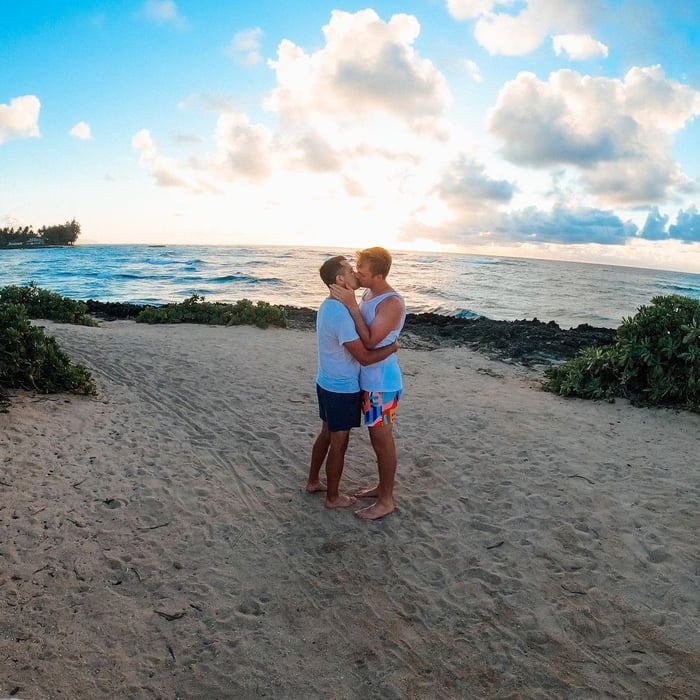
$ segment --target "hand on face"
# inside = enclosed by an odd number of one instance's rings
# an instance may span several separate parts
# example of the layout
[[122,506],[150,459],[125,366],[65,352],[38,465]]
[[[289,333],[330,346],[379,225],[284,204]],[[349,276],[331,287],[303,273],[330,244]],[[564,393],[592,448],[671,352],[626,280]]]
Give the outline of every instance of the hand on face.
[[339,301],[349,308],[356,305],[356,300],[354,290],[333,283],[330,287],[330,293],[331,297]]

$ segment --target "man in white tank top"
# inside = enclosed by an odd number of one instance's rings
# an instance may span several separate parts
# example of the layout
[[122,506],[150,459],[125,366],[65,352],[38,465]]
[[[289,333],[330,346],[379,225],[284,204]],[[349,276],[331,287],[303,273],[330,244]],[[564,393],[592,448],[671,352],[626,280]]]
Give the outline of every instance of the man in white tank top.
[[[379,475],[379,482],[377,486],[359,491],[355,495],[360,498],[377,498],[374,504],[356,511],[357,516],[364,519],[379,519],[394,511],[393,492],[397,461],[392,428],[403,385],[397,356],[394,354],[370,367],[362,367],[360,374],[360,387],[362,391],[364,420],[369,430],[370,440],[376,455]],[[331,296],[340,301],[348,308],[360,337],[368,349],[382,347],[396,341],[405,323],[405,301],[386,281],[392,262],[391,254],[384,248],[375,247],[359,251],[356,255],[356,275],[360,286],[366,288],[358,307],[353,290],[331,284]]]

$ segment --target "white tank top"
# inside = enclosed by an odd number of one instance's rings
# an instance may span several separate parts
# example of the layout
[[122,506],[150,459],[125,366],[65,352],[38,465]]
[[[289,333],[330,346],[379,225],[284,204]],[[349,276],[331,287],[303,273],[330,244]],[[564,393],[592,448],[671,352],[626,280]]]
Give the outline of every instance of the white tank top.
[[[382,361],[371,365],[361,367],[360,374],[360,388],[365,391],[390,392],[402,390],[402,379],[397,354],[395,353]],[[378,304],[391,296],[397,296],[404,307],[403,313],[398,327],[392,330],[376,347],[382,347],[396,341],[404,325],[406,314],[403,298],[396,291],[391,291],[368,300],[361,299],[359,307],[362,316],[368,326],[374,321]]]

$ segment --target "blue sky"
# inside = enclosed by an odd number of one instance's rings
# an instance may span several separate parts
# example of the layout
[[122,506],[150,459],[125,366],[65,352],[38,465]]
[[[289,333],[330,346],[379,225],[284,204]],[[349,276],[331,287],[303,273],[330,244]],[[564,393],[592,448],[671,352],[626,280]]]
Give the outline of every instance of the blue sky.
[[82,225],[81,242],[321,245],[339,247],[379,244],[394,249],[448,250],[611,263],[700,272],[700,8],[693,2],[562,0],[414,0],[406,2],[342,3],[215,2],[208,0],[139,0],[120,2],[30,0],[0,6],[0,226],[49,225],[76,218]]

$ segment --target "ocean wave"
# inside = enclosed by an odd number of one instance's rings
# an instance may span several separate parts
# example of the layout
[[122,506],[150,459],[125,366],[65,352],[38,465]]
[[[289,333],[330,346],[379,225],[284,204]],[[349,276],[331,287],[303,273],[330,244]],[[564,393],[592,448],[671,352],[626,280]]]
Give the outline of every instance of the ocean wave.
[[663,284],[659,286],[662,290],[677,294],[692,296],[696,297],[700,296],[700,287],[696,286],[677,285],[671,284]]
[[433,298],[450,299],[454,297],[450,292],[440,288],[431,286],[426,286],[419,284],[410,284],[405,286],[402,292],[405,295],[409,294],[413,296],[417,296]]
[[116,274],[112,273],[103,273],[99,272],[94,276],[110,279],[137,280],[141,280],[146,279],[150,280],[159,278],[164,279],[170,279],[170,277],[166,275],[141,275],[143,274],[125,272]]
[[456,313],[452,314],[457,318],[468,319],[476,319],[483,318],[483,316],[471,310],[467,309],[458,309]]
[[246,284],[259,284],[272,285],[274,286],[282,284],[282,280],[278,278],[260,278],[244,275],[237,275],[227,275],[208,279],[208,282],[212,283],[223,284],[232,282]]
[[179,260],[168,260],[160,258],[148,258],[144,260],[144,263],[149,265],[166,266],[171,266],[175,265],[182,264],[183,261]]
[[499,265],[508,264],[501,260],[486,258],[472,258],[467,261],[474,265]]

